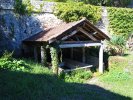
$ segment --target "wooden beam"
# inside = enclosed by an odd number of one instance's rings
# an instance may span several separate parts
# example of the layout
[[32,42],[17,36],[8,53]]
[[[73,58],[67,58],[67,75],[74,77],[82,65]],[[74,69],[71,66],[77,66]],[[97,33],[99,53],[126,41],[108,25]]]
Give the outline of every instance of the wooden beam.
[[73,48],[71,48],[71,59],[73,59]]
[[83,29],[83,28],[80,27],[77,29],[86,35],[91,39],[94,41],[97,41],[97,39],[92,35]]
[[73,32],[66,36],[61,39],[61,40],[65,40],[74,35],[79,31],[75,30]]
[[94,32],[93,35],[97,34],[97,32]]
[[65,65],[66,66],[71,69],[74,69],[79,67],[80,68],[88,67],[92,67],[92,65],[84,63],[77,61],[69,59],[64,59]]
[[41,62],[42,66],[45,66],[46,68],[47,62],[47,58],[46,51],[46,47],[45,46],[41,46]]
[[103,45],[100,46],[99,55],[99,72],[102,73],[103,73],[104,68],[103,67]]
[[[86,25],[98,33],[101,33],[98,35],[100,35],[108,40],[110,40],[110,38],[106,35],[99,29],[94,26],[89,22],[84,25]],[[88,25],[88,23],[89,23],[89,24]]]
[[83,28],[87,31],[91,33],[93,32],[93,30],[89,28],[84,25]]
[[38,57],[37,48],[38,47],[34,46],[34,56],[35,62],[38,62]]
[[85,57],[86,59],[85,54],[85,47],[83,47],[82,50],[83,54],[82,55],[82,62],[85,63],[86,61]]
[[102,44],[100,43],[80,43],[78,44],[62,44],[58,46],[61,48],[67,48],[80,47],[85,47],[96,46],[100,46]]
[[100,40],[104,37],[102,37],[98,34],[94,34],[95,37],[99,40]]
[[100,41],[64,41],[61,43],[66,44],[74,44],[87,43],[100,43]]
[[74,69],[70,69],[64,70],[64,72],[68,72],[77,70],[90,68],[94,66],[92,65],[88,65],[88,66],[76,68]]

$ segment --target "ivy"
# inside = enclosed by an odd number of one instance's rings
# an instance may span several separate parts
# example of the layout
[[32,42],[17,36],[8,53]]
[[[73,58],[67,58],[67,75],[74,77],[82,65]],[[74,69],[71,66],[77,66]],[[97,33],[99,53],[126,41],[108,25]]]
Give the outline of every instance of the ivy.
[[115,35],[120,35],[124,37],[126,39],[127,39],[129,35],[133,32],[133,9],[125,8],[119,8],[109,7],[108,9],[107,7],[108,13],[108,17],[110,22],[109,26],[109,30],[112,35],[114,34]]
[[52,69],[54,74],[58,75],[58,67],[59,63],[58,56],[58,48],[55,46],[51,46],[50,49],[51,56],[52,62]]
[[101,7],[89,5],[90,4],[86,4],[79,2],[81,3],[69,2],[67,3],[57,3],[57,5],[56,5],[54,14],[60,19],[61,19],[66,22],[71,22],[79,20],[83,18],[84,17],[85,17],[92,22],[95,23],[101,19]]

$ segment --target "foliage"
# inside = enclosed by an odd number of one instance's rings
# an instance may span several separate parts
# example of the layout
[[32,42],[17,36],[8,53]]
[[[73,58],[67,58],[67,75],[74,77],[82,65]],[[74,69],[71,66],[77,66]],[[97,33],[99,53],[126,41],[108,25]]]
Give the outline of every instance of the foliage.
[[113,69],[114,67],[114,69],[121,65],[125,65],[126,67],[128,60],[121,56],[110,56],[108,60],[109,68]]
[[24,4],[19,0],[15,0],[14,10],[15,12],[16,13],[24,15],[26,12],[26,5]]
[[61,19],[66,22],[70,22],[79,20],[83,18],[84,17],[85,17],[92,22],[95,23],[100,20],[101,16],[101,7],[93,6],[88,4],[87,6],[86,4],[79,2],[81,3],[76,3],[70,2],[68,3],[58,3],[56,6],[55,11],[55,15],[60,19]]
[[52,46],[51,48],[50,46],[50,50],[52,62],[52,67],[54,74],[58,74],[58,67],[59,63],[58,56],[58,51],[57,47]]
[[12,54],[14,53],[9,53],[6,51],[0,59],[0,69],[3,70],[14,70],[21,71],[28,67],[28,65],[22,60],[17,60],[12,58]]
[[78,71],[74,71],[70,73],[68,73],[66,74],[64,79],[65,79],[66,82],[75,82],[82,83],[91,78],[92,78],[92,73],[90,71],[84,70],[76,70]]
[[101,0],[83,0],[84,3],[89,4],[87,3],[94,5],[101,5]]
[[116,0],[118,1],[112,0],[104,0],[106,5],[109,6],[124,7],[126,7],[130,4],[131,0]]
[[111,56],[109,59],[109,72],[106,72],[101,78],[102,81],[109,82],[110,82],[125,81],[130,79],[131,77],[130,78],[130,73],[125,70],[124,70],[128,65],[128,60],[123,57],[117,56]]
[[[104,5],[105,6],[127,7],[130,4],[131,0],[82,0],[82,2],[86,3],[87,4],[97,5],[98,6]],[[75,1],[75,0],[67,0],[67,1],[81,2],[81,0],[77,0]],[[63,1],[61,0],[62,3]],[[60,0],[59,0],[60,1]]]
[[[27,59],[23,59],[29,66],[31,70],[23,71],[19,72],[15,71],[1,71],[0,69],[0,100],[9,100],[13,99],[17,100],[23,98],[21,99],[28,100],[26,99],[36,100],[51,99],[49,100],[72,99],[81,99],[90,100],[88,99],[95,100],[110,100],[110,97],[112,100],[112,98],[116,100],[129,100],[133,98],[133,94],[131,86],[132,88],[133,86],[133,80],[125,79],[122,81],[118,81],[116,80],[106,84],[107,81],[105,80],[99,83],[96,84],[98,85],[92,84],[94,85],[88,84],[82,84],[78,82],[74,83],[70,82],[65,82],[59,79],[53,75],[52,71],[45,67],[41,67],[41,65],[31,60]],[[122,64],[124,63],[118,65],[124,66],[126,66]],[[130,68],[132,68],[132,65],[130,65]],[[102,86],[98,86],[101,84],[102,84]],[[103,96],[106,94],[108,96]],[[99,76],[102,77],[103,77],[103,75]],[[133,55],[131,55],[131,59],[132,57]],[[106,72],[104,75],[107,74]],[[128,60],[130,59],[128,58],[127,58]],[[109,74],[111,72],[110,70]]]
[[[26,100],[55,100],[70,99],[79,100],[77,99],[90,100],[88,99],[95,100],[107,100],[107,97],[103,96],[103,95],[107,94],[109,98],[113,98],[116,100],[126,100],[124,96],[121,96],[117,94],[110,92],[96,85],[85,84],[68,82],[63,81],[59,79],[53,75],[52,71],[45,67],[41,67],[41,64],[33,63],[35,62],[28,59],[22,59],[29,65],[30,65],[31,70],[23,71],[19,72],[15,71],[0,71],[0,100],[17,100],[21,99]],[[125,87],[124,90],[126,89]],[[131,97],[133,96],[132,94]]]
[[116,35],[120,35],[124,37],[126,40],[131,33],[132,33],[133,29],[133,11],[132,9],[124,8],[113,8],[109,7],[111,8],[107,8],[109,16],[108,15],[110,23],[109,28],[110,33]]
[[66,2],[68,0],[52,0],[50,1],[59,2]]
[[19,0],[15,0],[14,10],[16,14],[17,13],[21,15],[25,15],[26,14],[30,15],[33,11],[34,7],[31,5],[30,0],[21,0],[23,1]]
[[125,42],[126,44],[124,37],[122,36],[117,36],[119,35],[115,36],[116,35],[112,36],[111,40],[109,41],[108,42],[107,51],[112,55],[123,55],[124,53],[125,48],[126,50],[125,46]]
[[130,79],[130,74],[128,72],[124,72],[121,70],[115,70],[113,71],[112,69],[112,71],[104,76],[102,76],[102,80],[108,82],[122,81],[125,81]]

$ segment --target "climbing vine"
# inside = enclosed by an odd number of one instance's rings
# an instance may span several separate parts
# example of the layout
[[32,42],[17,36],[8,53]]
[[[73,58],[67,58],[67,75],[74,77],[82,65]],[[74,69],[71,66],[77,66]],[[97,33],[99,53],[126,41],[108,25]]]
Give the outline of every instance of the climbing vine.
[[109,25],[109,30],[112,35],[120,35],[127,39],[129,35],[133,33],[133,9],[125,8],[120,8],[110,7],[106,10],[108,10],[108,17],[110,22]]
[[55,46],[51,46],[50,49],[51,56],[52,62],[52,69],[55,74],[58,75],[58,67],[59,63],[58,56],[58,48]]

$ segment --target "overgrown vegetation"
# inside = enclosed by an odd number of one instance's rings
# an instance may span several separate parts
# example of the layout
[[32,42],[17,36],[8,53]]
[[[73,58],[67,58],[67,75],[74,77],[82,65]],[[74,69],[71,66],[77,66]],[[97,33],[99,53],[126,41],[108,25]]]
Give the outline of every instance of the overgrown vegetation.
[[54,74],[58,75],[58,67],[59,63],[58,56],[58,48],[54,46],[51,46],[50,49],[51,56],[52,62],[52,69],[54,73]]
[[107,42],[108,44],[107,48],[107,52],[111,55],[124,55],[124,51],[126,50],[125,44],[126,46],[126,41],[124,37],[120,35],[113,35],[110,41]]
[[81,0],[83,1],[79,0],[45,0],[43,1],[48,1],[61,2],[71,2],[75,3],[78,2],[82,2],[86,4],[90,4],[98,6],[104,5],[105,6],[109,6],[122,7],[127,7],[131,2],[131,0]]
[[30,70],[18,72],[16,71],[1,71],[0,69],[0,100],[9,100],[13,99],[17,100],[19,99],[30,100],[28,99],[35,100],[42,100],[47,99],[54,100],[71,99],[76,100],[81,99],[86,100],[90,99],[95,100],[106,100],[108,99],[104,96],[102,95],[109,95],[109,98],[115,98],[115,100],[120,100],[128,98],[106,90],[102,88],[95,85],[86,84],[65,82],[64,81],[59,79],[52,74],[52,71],[47,68],[41,67],[41,65],[33,62],[34,61],[28,60],[24,60],[29,66],[30,64]]
[[24,70],[29,67],[28,66],[23,60],[17,60],[13,58],[12,59],[12,54],[14,53],[9,53],[6,51],[0,59],[0,70],[7,70],[20,71]]
[[85,17],[92,22],[95,23],[101,19],[101,7],[89,5],[89,4],[87,5],[83,3],[79,2],[81,3],[76,3],[70,2],[68,3],[58,3],[55,10],[55,15],[60,19],[61,19],[66,22],[70,22],[79,20],[83,18],[84,17]]
[[33,12],[34,6],[31,5],[30,0],[21,0],[23,1],[19,0],[15,0],[14,10],[16,14],[17,13],[21,15],[25,15],[25,14],[29,15]]
[[91,78],[92,78],[92,72],[88,70],[76,70],[78,71],[73,71],[70,73],[66,73],[64,79],[66,82],[70,82],[83,83],[87,80]]
[[114,35],[119,35],[125,37],[123,38],[127,39],[129,35],[133,32],[133,11],[132,9],[124,8],[117,8],[111,7],[113,8],[109,7],[111,8],[107,8],[109,16],[110,25],[109,26],[110,33],[113,35],[116,34]]
[[[102,81],[103,82],[111,84],[113,87],[108,91],[103,88],[108,88],[106,87],[102,88],[96,85],[84,84],[83,85],[84,82],[92,77],[92,73],[89,71],[83,70],[75,71],[70,74],[67,74],[64,79],[65,80],[58,79],[52,72],[52,71],[45,67],[42,67],[41,64],[35,63],[32,61],[27,59],[23,59],[24,63],[30,67],[27,69],[25,68],[19,72],[15,70],[17,69],[9,70],[0,70],[0,99],[4,99],[8,100],[13,99],[22,99],[20,98],[26,99],[30,99],[34,100],[39,99],[54,99],[58,100],[63,98],[64,99],[69,99],[73,98],[77,100],[77,99],[81,98],[86,100],[91,99],[96,100],[94,99],[103,100],[108,100],[108,98],[113,98],[116,100],[122,100],[122,99],[126,100],[131,99],[128,97],[132,97],[133,93],[132,92],[132,82],[131,74],[132,70],[128,71],[124,69],[129,67],[128,62],[129,58],[125,59],[126,58],[121,57],[118,59],[113,57],[110,59],[111,65],[110,63],[111,68],[110,72],[106,73],[105,74],[100,76]],[[11,57],[12,53],[8,54],[4,54],[4,56],[0,58],[6,58],[15,59]],[[108,97],[102,96],[106,94]],[[126,89],[127,90],[129,91],[127,93]],[[110,92],[110,91],[112,91],[114,92]]]
[[111,6],[122,7],[126,7],[130,4],[131,0],[82,0],[86,3],[93,4],[94,5],[98,5]]

